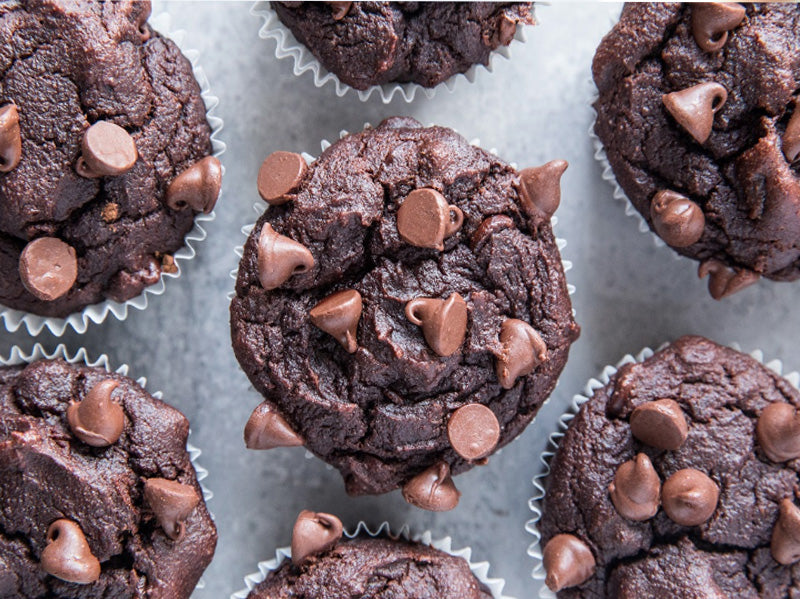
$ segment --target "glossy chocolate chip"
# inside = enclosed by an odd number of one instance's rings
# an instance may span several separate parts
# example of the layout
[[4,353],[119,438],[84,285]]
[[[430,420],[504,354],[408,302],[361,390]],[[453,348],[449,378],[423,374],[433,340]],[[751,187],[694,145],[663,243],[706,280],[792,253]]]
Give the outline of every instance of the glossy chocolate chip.
[[745,17],[745,8],[738,3],[718,2],[711,3],[698,3],[692,5],[692,18],[691,25],[693,35],[699,47],[707,52],[716,52],[724,46],[728,38],[728,33],[739,25]]
[[649,458],[644,453],[638,453],[635,458],[620,465],[615,474],[615,478],[609,486],[609,494],[618,513],[625,518],[635,521],[643,521],[652,518],[658,511],[661,485],[660,480]]
[[47,544],[41,553],[40,564],[43,570],[48,574],[65,581],[77,584],[89,584],[99,580],[101,569],[99,561],[93,554],[84,533],[78,524],[68,519],[59,519],[50,524],[47,531]]
[[133,167],[139,157],[134,140],[126,130],[116,124],[106,121],[99,121],[87,129],[83,136],[81,147],[82,153],[76,164],[76,169],[79,175],[88,178],[93,178],[105,176],[117,176],[125,173]]
[[65,295],[73,286],[77,278],[77,259],[75,249],[59,239],[51,237],[42,237],[29,242],[21,253],[19,261],[19,272],[22,284],[31,294],[43,301],[52,301]]
[[794,163],[800,156],[800,103],[796,103],[792,114],[782,137],[782,149],[786,158],[790,163]]
[[335,338],[345,349],[349,353],[354,353],[357,348],[357,341],[356,337],[358,324],[362,313],[362,298],[359,292],[355,290],[343,290],[330,295],[318,303],[309,312],[310,319],[314,325]]
[[779,509],[779,515],[773,530],[771,540],[771,554],[776,561],[783,565],[790,565],[800,561],[800,509],[794,504],[792,500],[788,498],[781,501]]
[[200,497],[196,489],[192,486],[162,478],[150,478],[145,481],[144,492],[145,500],[155,515],[158,522],[166,535],[173,540],[181,540],[185,535],[185,522],[200,501]]
[[336,21],[343,19],[348,13],[353,3],[348,1],[330,1],[326,2],[331,8],[332,18]]
[[770,404],[760,413],[756,429],[757,438],[760,446],[769,459],[775,462],[783,462],[795,459],[800,457],[800,415],[793,405],[783,402],[776,402]]
[[197,212],[209,213],[213,210],[220,192],[222,181],[222,169],[219,160],[211,155],[197,162],[177,176],[169,185],[166,195],[166,203],[172,210],[181,210],[188,207]]
[[711,518],[717,506],[719,495],[719,489],[716,483],[705,474],[695,469],[689,468],[677,471],[665,481],[662,487],[662,505],[665,512],[670,519],[683,526],[696,526],[702,524]]
[[491,236],[496,234],[505,229],[515,227],[515,223],[510,217],[503,215],[494,215],[483,220],[470,238],[471,249],[478,250],[483,243]]
[[325,513],[302,510],[298,516],[293,529],[291,548],[291,556],[293,564],[300,565],[310,557],[328,551],[342,538],[343,528],[341,521],[335,516]]
[[16,105],[12,103],[0,107],[0,172],[4,173],[12,170],[19,164],[21,157],[21,135],[19,123],[19,115]]
[[113,392],[120,384],[114,379],[105,379],[94,385],[80,402],[71,402],[67,410],[67,420],[72,433],[85,444],[95,447],[105,447],[116,443],[122,433],[124,426],[124,410],[120,405],[112,401],[111,396]]
[[282,151],[272,153],[264,160],[259,170],[257,181],[258,192],[262,198],[271,205],[280,205],[292,200],[290,194],[296,190],[305,176],[308,169],[306,161],[300,154]]
[[723,262],[715,259],[708,259],[700,263],[698,270],[698,275],[701,279],[709,275],[708,290],[713,299],[720,300],[756,283],[759,279],[759,275],[751,270],[743,269],[739,269],[735,270],[726,266]]
[[667,244],[673,247],[687,247],[699,241],[703,234],[705,227],[705,217],[701,208],[694,202],[685,196],[671,190],[663,190],[656,193],[651,204],[651,217],[655,231]]
[[478,403],[465,405],[455,410],[449,418],[447,429],[448,439],[455,452],[468,461],[480,460],[493,452],[496,447],[500,437],[500,426],[498,420],[493,411],[486,406]]
[[303,446],[304,441],[291,427],[287,421],[267,402],[263,402],[253,411],[246,424],[244,431],[244,438],[247,449],[266,450],[281,447]]
[[439,355],[445,357],[451,355],[459,349],[465,338],[468,320],[466,303],[458,293],[452,293],[447,300],[432,298],[417,298],[407,303],[405,307],[406,318],[414,324],[421,327],[426,341],[433,351]]
[[688,435],[688,425],[680,405],[672,399],[663,399],[654,401],[650,401],[636,407],[630,417],[630,425],[633,436],[646,445],[663,450],[676,450],[682,446]]
[[704,82],[686,89],[663,95],[662,100],[665,107],[680,125],[699,143],[705,143],[710,135],[712,130],[715,113],[724,105],[727,99],[727,90],[720,84],[713,82]]
[[520,173],[519,191],[523,209],[528,216],[545,221],[549,220],[559,207],[561,198],[560,181],[562,175],[568,167],[568,162],[564,160],[554,160],[540,166],[523,169]]
[[423,188],[412,191],[403,202],[397,213],[397,229],[402,239],[408,243],[417,247],[436,249],[440,251],[444,249],[443,243],[444,239],[456,233],[461,227],[463,223],[463,213],[459,208],[453,205],[448,205],[443,195],[434,189]]
[[314,259],[310,251],[303,245],[285,236],[278,234],[269,223],[264,223],[258,239],[258,270],[260,283],[264,289],[271,290],[279,287],[294,275],[308,272],[314,265]]
[[516,319],[506,319],[501,326],[500,339],[502,350],[496,361],[496,373],[502,387],[506,389],[512,388],[517,378],[532,373],[537,366],[548,359],[547,346],[537,331],[526,322]]
[[410,504],[425,510],[440,512],[454,509],[457,505],[460,497],[460,493],[455,486],[451,477],[449,466],[445,461],[430,467],[407,482],[402,489],[402,494],[405,500]]
[[545,546],[543,553],[543,564],[546,574],[545,583],[550,590],[557,592],[563,589],[580,585],[590,578],[594,574],[596,562],[588,545],[572,534],[559,534],[550,539]]

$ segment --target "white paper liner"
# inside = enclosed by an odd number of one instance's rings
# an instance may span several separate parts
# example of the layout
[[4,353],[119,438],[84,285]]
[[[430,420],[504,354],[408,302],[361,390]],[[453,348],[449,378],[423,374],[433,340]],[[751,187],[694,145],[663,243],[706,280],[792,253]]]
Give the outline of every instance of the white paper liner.
[[[384,104],[389,103],[398,94],[408,103],[412,102],[418,93],[430,99],[441,89],[452,93],[459,82],[473,83],[480,71],[484,70],[490,73],[494,70],[494,63],[499,57],[511,59],[511,46],[516,43],[523,44],[526,40],[524,26],[517,26],[514,38],[509,46],[500,46],[490,54],[488,65],[474,64],[466,72],[456,74],[432,88],[428,88],[416,83],[390,83],[372,86],[365,90],[357,90],[339,80],[336,75],[326,70],[312,53],[296,39],[292,32],[279,19],[267,0],[258,0],[251,6],[250,13],[264,21],[257,35],[262,39],[273,39],[276,43],[275,55],[278,59],[289,58],[293,59],[293,71],[296,77],[307,71],[312,74],[315,86],[320,88],[329,83],[334,84],[336,96],[342,97],[349,91],[354,92],[361,101],[367,101],[373,93],[377,93]],[[531,14],[535,19],[534,6],[531,6]],[[537,19],[535,25],[540,23]]]
[[[397,533],[393,533],[388,522],[381,523],[374,531],[365,522],[360,521],[353,532],[344,531],[344,535],[350,539],[362,535],[373,537],[385,535],[393,539],[411,540],[434,548],[454,556],[463,558],[468,564],[474,576],[489,589],[494,599],[514,599],[501,593],[505,584],[504,579],[488,577],[489,563],[485,561],[476,563],[471,560],[472,551],[470,547],[455,550],[452,546],[452,540],[450,536],[439,539],[433,539],[432,533],[428,530],[422,533],[412,535],[408,525],[404,525]],[[264,581],[270,573],[278,568],[284,560],[291,558],[291,547],[282,547],[276,550],[275,558],[257,563],[258,571],[245,577],[246,588],[232,594],[229,599],[246,599],[247,595],[260,583]]]
[[[59,344],[52,352],[48,352],[40,343],[36,343],[29,353],[18,346],[13,346],[7,356],[0,356],[0,366],[14,366],[24,364],[30,364],[40,360],[62,359],[71,364],[81,364],[94,368],[102,368],[107,371],[131,378],[129,374],[129,366],[125,363],[113,370],[107,354],[102,354],[96,359],[91,359],[86,349],[82,347],[72,354],[64,344]],[[206,504],[215,495],[201,482],[208,477],[208,471],[198,463],[198,459],[201,455],[202,451],[187,441],[186,449],[188,453]],[[147,382],[146,377],[140,377],[134,380],[144,390]],[[163,394],[160,390],[151,394],[155,399],[163,400]],[[205,581],[201,578],[194,589],[201,589],[205,587]],[[209,514],[213,520],[213,515],[209,510]]]
[[[177,271],[173,273],[163,272],[158,282],[144,288],[141,294],[122,303],[110,300],[106,300],[89,306],[64,318],[46,317],[0,305],[0,316],[6,329],[13,333],[24,325],[30,335],[37,336],[46,328],[55,336],[60,337],[70,328],[81,334],[85,333],[90,322],[101,324],[110,314],[122,321],[126,319],[130,309],[144,310],[148,305],[149,295],[158,296],[163,294],[166,288],[166,278],[179,278],[181,274],[181,263],[190,261],[197,254],[194,245],[204,240],[208,234],[202,225],[215,219],[215,214],[213,210],[210,214],[196,214],[194,221],[194,226],[185,236],[183,246],[173,254]],[[171,30],[171,16],[167,13],[162,13],[148,20],[149,25],[166,37],[175,42],[192,65],[194,75],[201,89],[201,95],[206,108],[206,117],[211,128],[212,155],[218,158],[226,151],[226,144],[217,137],[223,127],[223,120],[214,114],[220,100],[211,91],[209,82],[204,70],[199,63],[200,54],[197,50],[185,48],[186,30]],[[225,169],[224,164],[221,170],[224,176]]]
[[[654,351],[647,346],[634,356],[628,353],[614,366],[609,365],[605,366],[599,376],[589,380],[582,394],[575,394],[568,409],[558,420],[558,430],[550,434],[545,451],[539,457],[539,471],[532,480],[535,492],[527,504],[535,516],[526,522],[525,530],[535,538],[526,551],[533,558],[534,564],[531,577],[541,583],[537,597],[541,599],[555,599],[556,595],[543,583],[546,576],[543,564],[543,548],[541,544],[541,535],[538,529],[538,523],[542,515],[545,493],[545,480],[550,472],[550,462],[558,448],[559,441],[564,435],[571,421],[577,414],[581,406],[591,398],[595,391],[606,386],[614,374],[625,364],[642,362],[670,344],[664,343]],[[783,364],[778,358],[766,362],[762,350],[754,350],[748,355],[787,380],[793,387],[800,388],[800,373],[793,371],[783,375]],[[737,351],[742,351],[738,345],[734,343],[728,346]]]

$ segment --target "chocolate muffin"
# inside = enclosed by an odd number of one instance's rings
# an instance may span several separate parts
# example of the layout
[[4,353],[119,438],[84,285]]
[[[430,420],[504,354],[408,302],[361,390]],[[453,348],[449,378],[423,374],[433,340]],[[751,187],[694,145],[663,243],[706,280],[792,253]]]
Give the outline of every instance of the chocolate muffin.
[[65,597],[78,599],[102,597],[164,599],[188,599],[214,552],[217,536],[186,448],[189,425],[183,414],[151,396],[129,378],[98,368],[71,364],[59,359],[38,361],[26,366],[0,367],[0,571],[0,599],[38,599]]
[[566,162],[556,161],[520,172],[445,127],[423,127],[414,119],[397,117],[337,141],[310,166],[298,155],[281,151],[266,158],[259,174],[259,192],[272,205],[258,221],[246,242],[231,307],[232,344],[241,366],[266,401],[253,413],[244,434],[250,448],[302,445],[340,470],[350,494],[383,493],[402,486],[407,500],[427,509],[451,509],[459,498],[449,476],[483,462],[494,450],[515,438],[528,424],[555,385],[579,330],[574,320],[561,261],[549,220],[560,199],[559,184]]
[[492,593],[474,576],[465,560],[420,543],[381,535],[374,538],[363,534],[353,538],[342,538],[342,526],[338,518],[329,514],[302,511],[295,525],[292,543],[292,560],[285,560],[248,594],[248,599],[273,599],[288,597],[312,597],[316,599],[338,599],[391,597],[397,599],[439,598],[444,599],[492,599]]
[[643,362],[625,364],[581,408],[569,426],[551,462],[540,525],[547,585],[561,598],[650,598],[673,597],[714,598],[787,598],[796,596],[800,579],[800,476],[800,393],[788,381],[750,357],[700,337],[683,337]]
[[220,190],[221,168],[212,151],[206,111],[191,65],[175,44],[148,27],[149,2],[42,1],[22,0],[0,5],[0,305],[45,316],[63,317],[102,300],[126,301],[159,280],[162,272],[177,272],[172,254],[182,247],[198,213],[211,211]]
[[796,3],[736,4],[670,4],[646,3],[625,5],[619,22],[601,43],[594,58],[593,75],[598,88],[596,134],[602,142],[617,181],[654,232],[680,254],[699,261],[699,276],[709,276],[709,291],[718,300],[755,282],[761,277],[785,282],[800,277],[800,214],[795,206],[800,195],[800,111],[797,107],[800,84],[800,8]]
[[535,24],[530,3],[440,2],[270,2],[279,18],[325,67],[343,82],[358,90],[390,82],[414,82],[426,87],[432,87],[456,74],[465,72],[474,64],[487,65],[492,51],[513,41],[518,24]]

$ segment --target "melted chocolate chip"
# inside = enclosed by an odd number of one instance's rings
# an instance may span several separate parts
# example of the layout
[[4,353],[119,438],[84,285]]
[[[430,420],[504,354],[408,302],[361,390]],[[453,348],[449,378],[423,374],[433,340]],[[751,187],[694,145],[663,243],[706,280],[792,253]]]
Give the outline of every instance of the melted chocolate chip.
[[264,160],[259,170],[257,181],[258,192],[262,198],[271,205],[280,205],[292,200],[291,193],[295,191],[305,176],[308,169],[306,161],[300,154],[282,151],[272,153]]
[[263,402],[253,411],[246,424],[244,431],[244,438],[247,449],[266,450],[281,447],[303,446],[304,441],[291,427],[287,421],[267,402]]
[[331,7],[332,14],[332,18],[336,21],[342,20],[348,13],[353,3],[349,1],[329,1],[325,3]]
[[686,89],[663,95],[662,100],[665,107],[675,119],[697,142],[702,144],[706,142],[711,133],[715,114],[725,103],[727,99],[727,90],[720,84],[713,82],[704,82]]
[[759,274],[747,269],[739,269],[735,270],[727,267],[723,262],[715,259],[708,259],[700,263],[698,270],[698,275],[701,279],[710,274],[708,286],[709,292],[713,299],[718,300],[722,299],[756,283],[759,278]]
[[76,165],[76,169],[79,175],[88,178],[95,178],[105,176],[117,176],[125,173],[133,167],[139,157],[134,140],[126,130],[116,124],[106,121],[99,121],[87,129],[83,136],[81,147],[82,153]]
[[644,453],[640,453],[632,460],[624,463],[617,469],[614,480],[609,486],[609,494],[616,509],[623,517],[635,521],[643,521],[652,518],[658,512],[661,485],[660,480],[649,458]]
[[756,428],[757,439],[762,449],[769,459],[775,462],[783,462],[800,457],[800,415],[792,404],[781,402],[774,402],[765,408],[759,416]]
[[185,535],[185,522],[200,501],[199,494],[193,486],[162,478],[150,478],[145,481],[144,492],[145,500],[152,510],[165,534],[172,540],[181,540]]
[[448,204],[443,195],[434,189],[424,188],[412,191],[403,202],[397,213],[397,229],[402,239],[414,246],[424,248],[430,248],[442,251],[444,239],[452,235],[460,229],[463,223],[463,213],[458,207]]
[[800,156],[800,103],[796,103],[792,114],[782,137],[782,146],[783,152],[786,158],[790,163],[794,163]]
[[688,198],[676,192],[664,189],[656,194],[651,205],[651,217],[655,231],[667,244],[673,247],[687,247],[699,241],[703,234],[705,227],[705,217],[701,208],[694,202]]
[[654,401],[647,402],[635,408],[630,417],[630,425],[633,436],[643,443],[652,447],[665,450],[676,450],[682,446],[688,435],[688,425],[680,405],[672,399],[662,399]]
[[458,503],[461,494],[456,488],[450,475],[450,467],[445,461],[430,467],[407,482],[402,489],[402,495],[407,502],[422,509],[433,511],[448,511],[454,509]]
[[463,459],[470,461],[479,460],[491,454],[496,447],[500,437],[500,425],[493,411],[486,406],[478,403],[463,405],[453,412],[448,422],[447,429],[448,437],[452,447]]
[[265,223],[262,228],[258,243],[258,265],[259,281],[264,289],[271,290],[279,287],[295,274],[305,273],[314,266],[314,259],[310,251],[303,245],[285,236],[278,234],[269,223]]
[[124,426],[124,409],[118,404],[113,402],[111,398],[112,393],[120,384],[113,379],[106,379],[94,385],[80,402],[70,404],[67,410],[68,423],[73,434],[84,443],[96,447],[105,447],[116,443],[122,433]]
[[580,585],[594,574],[596,562],[589,546],[572,534],[558,534],[549,540],[545,546],[543,553],[543,563],[546,574],[545,583],[550,590],[557,592],[563,589]]
[[77,584],[89,584],[98,580],[101,572],[101,567],[98,559],[94,556],[83,532],[78,524],[68,519],[60,519],[53,522],[49,527],[47,533],[48,544],[42,551],[40,561],[42,569],[50,575],[65,581]]
[[348,353],[354,353],[358,347],[356,337],[358,324],[362,313],[362,298],[359,292],[354,290],[344,290],[335,293],[325,298],[309,311],[309,315],[313,324],[322,330],[336,338]]
[[73,248],[59,239],[52,237],[41,237],[27,244],[20,255],[19,264],[19,272],[22,284],[33,295],[42,301],[52,301],[61,297],[70,291],[76,280],[78,267],[76,253]]
[[170,184],[166,193],[166,203],[172,210],[180,210],[188,207],[197,212],[209,213],[213,210],[220,192],[222,181],[222,169],[219,160],[212,156],[207,156],[197,162],[177,176]]
[[548,359],[547,346],[537,331],[526,322],[516,319],[506,319],[501,326],[500,339],[502,350],[496,361],[496,372],[501,386],[506,389],[512,388],[517,378],[532,373],[537,366]]
[[665,481],[662,488],[662,504],[665,512],[670,519],[683,526],[696,526],[702,524],[710,519],[716,509],[719,497],[719,489],[715,482],[705,474],[695,469],[687,468],[676,472]]
[[727,41],[729,32],[738,26],[745,17],[745,8],[738,3],[718,2],[700,3],[692,5],[692,32],[695,39],[700,48],[707,52],[715,52],[721,49]]
[[439,355],[445,357],[451,355],[459,349],[465,338],[468,320],[466,303],[458,293],[454,293],[446,300],[431,298],[417,298],[407,303],[405,309],[406,318],[414,324],[422,327],[424,336],[429,346]]
[[559,207],[561,198],[560,181],[562,175],[569,166],[566,160],[554,160],[540,166],[523,169],[520,173],[519,191],[523,210],[532,218],[548,221]]
[[778,519],[773,530],[771,541],[771,554],[776,561],[783,565],[790,565],[800,561],[800,509],[794,504],[792,500],[787,498],[781,501]]
[[19,123],[19,116],[17,106],[12,103],[4,106],[0,107],[0,172],[9,172],[15,168],[19,163],[21,158],[21,135]]
[[300,565],[310,557],[328,551],[342,538],[343,528],[341,521],[336,517],[330,514],[303,510],[299,514],[294,526],[291,547],[291,556],[293,564]]

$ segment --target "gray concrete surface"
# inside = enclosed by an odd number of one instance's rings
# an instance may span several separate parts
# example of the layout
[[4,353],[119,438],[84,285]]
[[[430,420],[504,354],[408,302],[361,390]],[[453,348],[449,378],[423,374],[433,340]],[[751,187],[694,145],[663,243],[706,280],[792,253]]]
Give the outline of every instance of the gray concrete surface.
[[[171,13],[175,26],[187,29],[189,45],[202,51],[201,61],[221,102],[218,113],[226,120],[222,137],[228,144],[224,195],[198,256],[179,281],[170,281],[165,295],[153,299],[147,312],[133,312],[125,322],[109,321],[81,336],[69,334],[63,338],[72,349],[84,344],[93,354],[108,353],[114,364],[129,362],[133,374],[148,376],[150,390],[163,389],[165,397],[192,420],[193,440],[204,452],[200,462],[212,472],[206,482],[216,495],[211,504],[221,535],[216,557],[205,576],[207,588],[195,596],[223,598],[242,587],[242,576],[255,570],[257,561],[273,556],[275,547],[288,544],[294,517],[303,507],[335,512],[350,526],[358,521],[403,523],[453,537],[457,546],[471,545],[475,559],[491,561],[491,573],[507,579],[506,593],[519,598],[534,597],[539,587],[530,577],[532,562],[525,551],[532,539],[524,530],[537,459],[556,420],[588,378],[626,353],[688,333],[700,333],[725,343],[737,341],[746,349],[762,348],[768,357],[781,357],[790,369],[800,368],[796,342],[800,317],[795,307],[798,285],[762,283],[722,302],[711,301],[693,263],[675,259],[669,250],[655,247],[649,235],[641,234],[601,177],[587,132],[592,122],[590,68],[593,51],[620,8],[607,4],[556,4],[538,8],[541,25],[528,30],[528,44],[515,47],[511,61],[498,61],[494,74],[481,73],[476,84],[408,104],[398,101],[384,106],[376,97],[364,104],[352,95],[336,98],[332,87],[315,88],[309,75],[294,77],[290,61],[274,58],[274,42],[257,38],[259,22],[249,14],[250,2],[169,2],[160,5]],[[251,206],[258,198],[254,182],[259,164],[268,153],[279,149],[317,153],[320,139],[335,138],[340,129],[354,130],[392,115],[412,115],[423,122],[451,126],[523,167],[562,157],[568,160],[557,233],[569,241],[564,256],[575,264],[567,278],[578,288],[573,300],[583,331],[555,393],[526,432],[486,466],[456,479],[464,497],[452,513],[432,514],[407,506],[398,493],[380,497],[347,498],[338,473],[295,448],[259,453],[244,450],[241,430],[256,401],[230,350],[226,293],[233,287],[228,272],[237,265],[233,247],[241,242],[240,227],[254,220]],[[29,347],[33,342],[26,334],[2,334],[2,351],[16,343]],[[40,339],[50,347],[58,341],[45,335]]]

